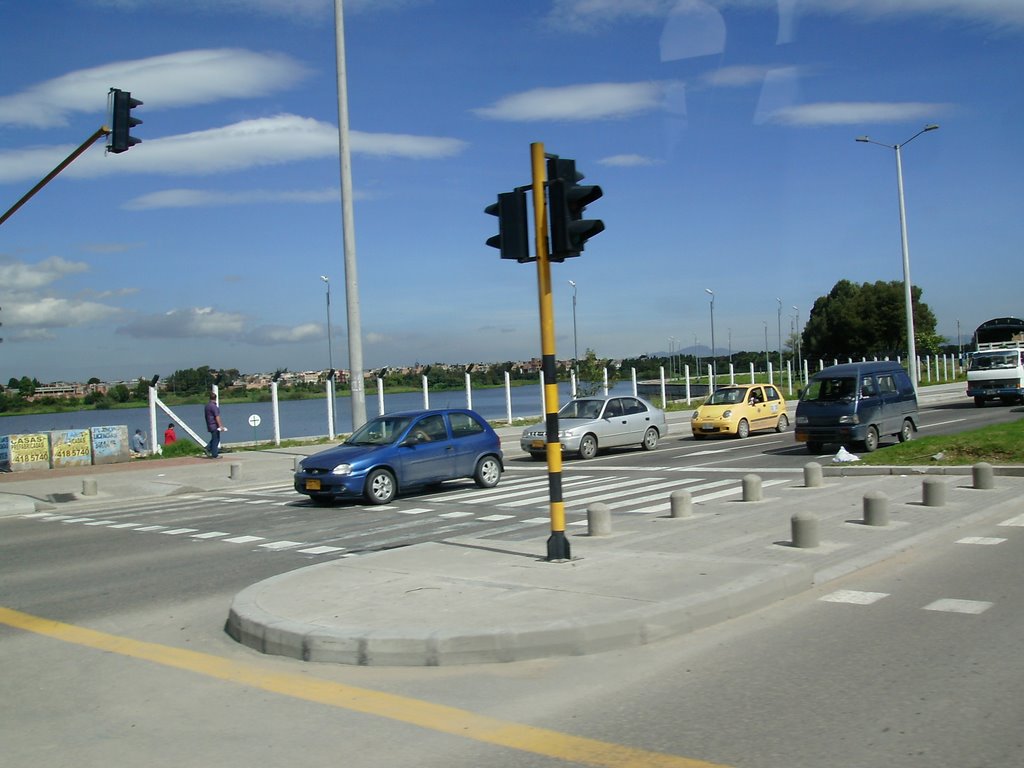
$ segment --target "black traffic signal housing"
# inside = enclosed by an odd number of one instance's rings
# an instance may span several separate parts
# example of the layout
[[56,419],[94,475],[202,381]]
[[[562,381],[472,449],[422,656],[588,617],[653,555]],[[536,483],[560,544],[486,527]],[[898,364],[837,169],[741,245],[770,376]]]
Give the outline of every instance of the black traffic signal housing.
[[527,206],[525,190],[517,190],[510,192],[498,193],[497,202],[484,208],[485,213],[499,217],[499,234],[487,239],[486,244],[500,250],[501,259],[513,259],[523,263],[535,260],[530,254],[527,217]]
[[566,258],[579,256],[589,238],[605,230],[602,220],[582,218],[586,206],[603,196],[601,188],[595,185],[582,186],[577,183],[585,177],[575,169],[575,160],[549,156],[547,160],[549,214],[551,243],[550,248],[550,260],[560,262]]
[[114,153],[124,152],[142,141],[131,135],[130,130],[144,121],[132,116],[131,112],[134,108],[143,105],[142,101],[132,98],[130,92],[120,90],[115,88],[111,88],[108,96],[111,122],[111,131],[108,138],[107,151]]

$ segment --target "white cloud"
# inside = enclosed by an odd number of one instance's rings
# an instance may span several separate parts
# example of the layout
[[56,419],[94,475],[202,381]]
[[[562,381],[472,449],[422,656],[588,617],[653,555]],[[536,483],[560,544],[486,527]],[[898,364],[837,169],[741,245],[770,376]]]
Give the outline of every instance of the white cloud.
[[320,340],[326,338],[326,329],[322,324],[308,323],[293,327],[279,326],[261,326],[254,329],[245,336],[245,341],[254,345],[266,345],[289,344],[313,340]]
[[868,124],[906,122],[912,120],[929,121],[950,110],[950,105],[938,103],[914,102],[822,102],[782,108],[765,116],[765,122],[802,126],[862,125]]
[[600,159],[598,162],[602,165],[617,167],[635,167],[657,165],[659,161],[649,157],[637,154],[621,154]]
[[267,190],[248,190],[236,192],[180,188],[164,190],[140,196],[125,203],[122,207],[131,210],[150,210],[172,208],[215,207],[252,204],[257,203],[310,203],[337,202],[340,198],[340,190],[336,188],[316,190],[275,191]]
[[19,262],[5,264],[0,262],[0,291],[6,294],[16,292],[37,290],[56,281],[66,275],[86,272],[90,268],[85,263],[68,261],[58,257],[52,257],[41,262],[34,264]]
[[638,82],[634,83],[600,83],[548,88],[539,88],[502,98],[492,106],[473,110],[481,118],[506,121],[578,121],[622,118],[662,108],[667,95],[679,84],[662,82]]
[[[64,172],[67,176],[90,177],[120,172],[177,175],[208,175],[338,155],[338,131],[334,125],[313,119],[285,114],[248,120],[222,127],[163,138],[144,139],[144,143],[128,152],[111,156],[96,151],[84,154]],[[454,156],[468,146],[464,141],[451,138],[351,131],[351,153],[411,159],[433,159]],[[39,178],[59,163],[74,148],[66,146],[0,151],[0,182]]]
[[161,314],[141,316],[116,329],[117,333],[140,339],[218,339],[246,343],[258,346],[286,344],[324,338],[326,331],[322,325],[311,323],[302,324],[293,327],[273,325],[259,326],[247,331],[251,319],[240,313],[219,311],[210,307],[195,307],[182,309],[173,309]]
[[[1017,0],[801,0],[796,7],[799,14],[814,13],[822,15],[850,15],[869,20],[891,17],[923,16],[944,17],[978,23],[997,28],[1024,29],[1024,4]],[[761,9],[778,14],[785,4],[777,0],[554,0],[548,19],[554,24],[581,31],[601,28],[635,19],[667,18],[672,15],[696,18],[733,7]]]
[[204,49],[180,52],[136,60],[116,62],[74,72],[40,83],[13,95],[0,97],[0,125],[20,125],[42,128],[67,125],[69,114],[79,112],[106,116],[107,94],[110,86],[130,91],[147,104],[134,114],[144,118],[142,109],[160,109],[210,103],[229,98],[253,98],[265,96],[292,86],[308,74],[307,69],[290,57],[280,53],[260,53],[239,49]]
[[24,328],[46,329],[72,327],[86,325],[102,321],[118,313],[118,309],[94,302],[52,297],[37,297],[27,301],[16,298],[5,302],[3,306],[5,326],[19,329]]
[[205,337],[230,338],[238,335],[244,328],[246,318],[243,314],[220,312],[208,307],[171,310],[162,314],[139,317],[126,325],[117,328],[117,333],[138,338],[200,338]]

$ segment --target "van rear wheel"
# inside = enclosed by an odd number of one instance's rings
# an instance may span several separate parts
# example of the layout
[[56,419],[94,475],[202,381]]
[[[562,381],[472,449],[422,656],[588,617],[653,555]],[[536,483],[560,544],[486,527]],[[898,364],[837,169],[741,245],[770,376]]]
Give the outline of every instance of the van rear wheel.
[[912,439],[914,430],[913,424],[909,419],[905,419],[898,437],[900,442],[906,442]]

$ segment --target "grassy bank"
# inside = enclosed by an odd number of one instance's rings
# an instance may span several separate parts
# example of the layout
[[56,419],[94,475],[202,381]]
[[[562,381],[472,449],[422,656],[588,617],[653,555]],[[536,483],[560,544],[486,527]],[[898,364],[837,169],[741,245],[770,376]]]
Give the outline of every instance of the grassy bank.
[[861,464],[876,465],[969,465],[982,461],[998,465],[1011,464],[1024,464],[1024,418],[1014,422],[986,427],[953,435],[930,436],[887,447],[870,454],[859,453]]

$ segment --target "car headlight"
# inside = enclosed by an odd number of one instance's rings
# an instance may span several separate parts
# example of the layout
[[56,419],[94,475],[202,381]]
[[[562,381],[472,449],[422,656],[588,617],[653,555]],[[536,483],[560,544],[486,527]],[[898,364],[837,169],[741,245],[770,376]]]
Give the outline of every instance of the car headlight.
[[731,409],[730,409],[723,411],[722,418],[727,419],[731,418],[732,414],[732,413]]
[[560,430],[558,435],[560,439],[565,438],[571,438],[575,437],[575,429],[570,429],[568,430]]
[[694,411],[690,419],[696,421],[699,417],[699,411]]
[[860,420],[858,414],[854,414],[850,415],[844,415],[839,418],[839,424],[859,424]]
[[336,465],[330,474],[343,476],[350,474],[351,470],[351,465],[346,463]]

